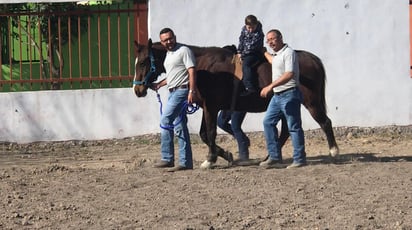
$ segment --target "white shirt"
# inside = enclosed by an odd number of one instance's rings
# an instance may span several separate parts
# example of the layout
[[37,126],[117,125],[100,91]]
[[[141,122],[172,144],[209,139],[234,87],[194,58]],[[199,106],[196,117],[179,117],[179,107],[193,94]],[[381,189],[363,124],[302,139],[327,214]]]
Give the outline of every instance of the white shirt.
[[272,62],[272,79],[273,81],[277,79],[286,72],[293,72],[293,77],[286,83],[276,87],[272,90],[276,93],[281,92],[290,88],[296,87],[299,83],[299,65],[297,55],[295,51],[286,44],[281,50],[277,51],[273,57]]
[[192,67],[195,67],[196,60],[194,55],[188,47],[181,44],[177,43],[173,51],[168,51],[165,58],[164,65],[166,72],[166,78],[167,84],[169,89],[183,85],[189,85],[189,75],[187,70]]

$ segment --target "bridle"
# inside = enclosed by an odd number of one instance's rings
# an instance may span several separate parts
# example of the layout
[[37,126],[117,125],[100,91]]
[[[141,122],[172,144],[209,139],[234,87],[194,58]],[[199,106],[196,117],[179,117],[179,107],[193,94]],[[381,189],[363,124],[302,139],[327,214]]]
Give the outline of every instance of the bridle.
[[133,85],[142,85],[148,87],[150,87],[155,80],[157,80],[158,76],[156,73],[156,69],[155,58],[153,54],[152,48],[150,48],[149,52],[150,66],[150,70],[148,71],[143,79],[144,80],[139,81],[135,80],[133,81]]

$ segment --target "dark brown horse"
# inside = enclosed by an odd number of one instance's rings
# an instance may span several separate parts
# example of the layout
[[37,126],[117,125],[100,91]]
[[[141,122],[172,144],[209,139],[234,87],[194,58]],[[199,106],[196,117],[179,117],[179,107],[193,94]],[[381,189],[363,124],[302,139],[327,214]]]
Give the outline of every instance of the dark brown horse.
[[[199,103],[203,110],[203,114],[200,131],[200,136],[203,142],[207,144],[209,148],[207,159],[201,166],[203,168],[211,168],[219,156],[225,159],[231,164],[233,160],[232,154],[228,152],[216,145],[217,115],[220,110],[232,110],[252,112],[265,112],[271,98],[262,98],[257,95],[250,96],[239,99],[235,96],[240,82],[234,75],[235,67],[233,63],[233,52],[226,48],[210,47],[201,47],[189,46],[195,54],[197,63],[196,67],[197,71],[197,85],[203,99]],[[326,134],[328,142],[330,154],[333,157],[337,156],[339,152],[334,135],[331,122],[326,113],[325,92],[325,83],[326,77],[324,68],[320,59],[311,53],[304,51],[297,51],[299,57],[301,90],[304,98],[303,104],[308,110],[312,116]],[[165,71],[163,66],[163,62],[165,58],[166,51],[160,43],[153,43],[149,40],[148,45],[136,44],[136,71],[134,83],[134,88],[135,94],[139,97],[145,97],[151,83],[156,80],[157,76]],[[264,61],[255,67],[259,77],[259,86],[263,87],[267,85],[272,81],[271,72],[271,64]],[[282,120],[282,124],[280,136],[280,141],[283,146],[289,136],[288,128],[285,120]]]

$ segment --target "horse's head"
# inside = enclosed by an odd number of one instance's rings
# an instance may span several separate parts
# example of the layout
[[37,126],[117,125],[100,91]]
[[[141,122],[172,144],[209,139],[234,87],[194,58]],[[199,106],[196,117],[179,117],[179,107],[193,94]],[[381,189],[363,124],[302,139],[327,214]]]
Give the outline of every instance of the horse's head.
[[158,43],[153,44],[150,38],[147,45],[148,46],[139,44],[135,41],[136,58],[135,61],[135,74],[133,84],[133,88],[135,93],[137,97],[142,97],[146,96],[148,87],[151,87],[152,83],[157,80],[158,76],[165,71],[163,64],[164,58],[165,60],[166,50]]

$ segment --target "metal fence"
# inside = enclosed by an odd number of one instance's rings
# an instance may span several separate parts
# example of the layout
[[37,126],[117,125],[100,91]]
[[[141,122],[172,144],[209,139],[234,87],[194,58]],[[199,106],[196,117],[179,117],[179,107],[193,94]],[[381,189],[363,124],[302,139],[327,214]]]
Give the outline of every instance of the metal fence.
[[35,6],[28,10],[10,13],[0,12],[0,88],[2,92],[32,90],[65,89],[125,87],[130,86],[133,77],[134,67],[134,50],[133,39],[143,43],[147,38],[147,3],[124,3],[112,5],[87,6],[80,9],[76,6],[74,11],[69,8],[64,11],[48,10],[44,11]]

